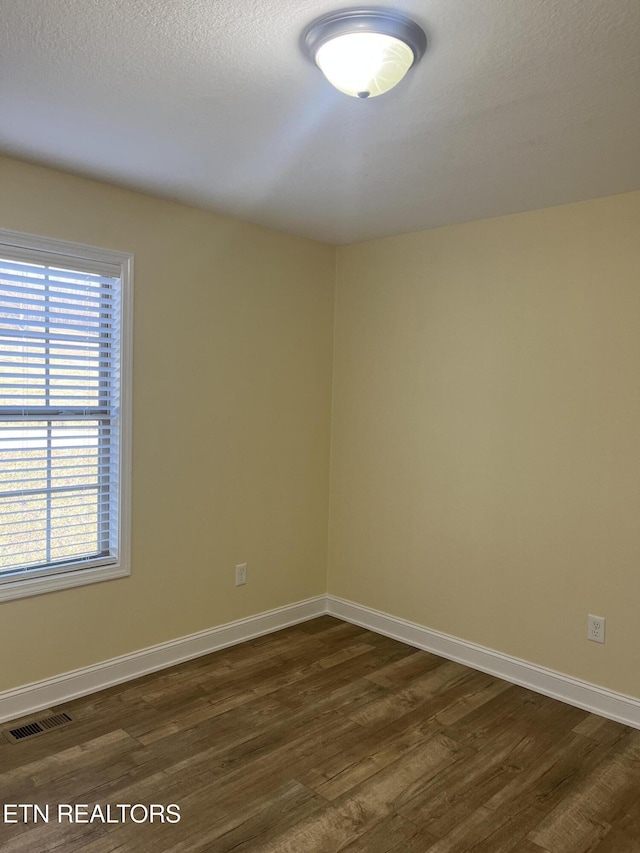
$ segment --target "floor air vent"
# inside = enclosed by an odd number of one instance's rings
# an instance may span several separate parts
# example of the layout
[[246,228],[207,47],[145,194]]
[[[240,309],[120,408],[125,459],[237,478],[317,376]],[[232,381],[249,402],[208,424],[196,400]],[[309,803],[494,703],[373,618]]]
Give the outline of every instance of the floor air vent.
[[61,713],[11,729],[4,730],[4,734],[11,743],[17,743],[41,734],[44,734],[51,730],[68,724],[72,722],[72,718],[66,713]]

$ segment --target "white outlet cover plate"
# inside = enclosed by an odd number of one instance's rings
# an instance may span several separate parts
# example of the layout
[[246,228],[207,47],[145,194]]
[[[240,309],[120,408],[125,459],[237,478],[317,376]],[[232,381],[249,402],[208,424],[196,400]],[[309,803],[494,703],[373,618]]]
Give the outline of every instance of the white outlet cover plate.
[[589,614],[588,617],[588,632],[587,636],[589,640],[604,644],[605,640],[605,618]]
[[247,580],[247,563],[244,563],[236,565],[235,570],[235,582],[236,586],[242,585],[246,584]]

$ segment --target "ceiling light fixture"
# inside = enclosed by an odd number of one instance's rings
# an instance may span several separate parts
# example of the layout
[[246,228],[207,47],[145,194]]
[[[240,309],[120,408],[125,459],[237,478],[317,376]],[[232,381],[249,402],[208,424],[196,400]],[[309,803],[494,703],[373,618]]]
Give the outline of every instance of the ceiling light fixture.
[[317,65],[332,85],[347,95],[360,98],[375,97],[388,91],[399,83],[411,67],[419,61],[425,51],[427,43],[426,35],[420,26],[405,16],[393,10],[375,9],[353,9],[331,13],[316,20],[303,33],[302,40],[306,53]]

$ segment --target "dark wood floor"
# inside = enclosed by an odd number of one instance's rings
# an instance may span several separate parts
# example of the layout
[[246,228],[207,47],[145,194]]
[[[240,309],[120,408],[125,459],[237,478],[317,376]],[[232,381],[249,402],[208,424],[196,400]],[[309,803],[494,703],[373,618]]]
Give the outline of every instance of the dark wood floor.
[[[1,853],[53,851],[99,853],[186,853],[235,851],[388,853],[479,851],[529,853],[629,853],[640,850],[640,733],[333,618],[321,618],[61,706],[75,721],[72,725],[15,745],[0,741],[0,803],[50,805],[50,822],[0,824]],[[137,804],[180,805],[180,823],[58,823],[54,816],[58,804]]]

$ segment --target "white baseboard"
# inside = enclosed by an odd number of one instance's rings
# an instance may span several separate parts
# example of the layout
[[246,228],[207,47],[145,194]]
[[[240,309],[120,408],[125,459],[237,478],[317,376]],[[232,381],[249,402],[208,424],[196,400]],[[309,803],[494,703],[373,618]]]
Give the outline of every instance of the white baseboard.
[[640,700],[576,679],[564,674],[495,651],[349,601],[329,595],[327,599],[327,612],[336,617],[484,672],[577,707],[635,728],[640,728]]
[[640,700],[571,677],[387,614],[331,595],[312,598],[180,638],[28,685],[0,693],[0,722],[19,718],[180,663],[328,613],[336,617],[484,672],[615,721],[640,729]]
[[316,617],[326,612],[326,595],[312,598],[180,638],[44,680],[0,693],[0,722],[23,717],[42,710],[173,665],[255,638]]

